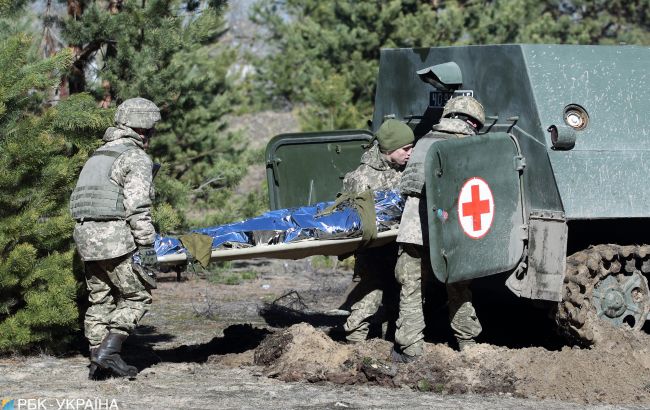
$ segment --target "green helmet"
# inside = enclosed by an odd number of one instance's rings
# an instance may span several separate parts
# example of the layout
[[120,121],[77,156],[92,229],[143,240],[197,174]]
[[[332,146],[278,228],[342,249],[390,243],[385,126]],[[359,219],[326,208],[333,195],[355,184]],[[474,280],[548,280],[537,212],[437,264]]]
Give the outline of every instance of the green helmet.
[[118,125],[123,125],[132,128],[136,128],[149,129],[154,128],[155,124],[161,119],[160,110],[152,101],[139,97],[128,99],[118,106],[115,116],[115,123]]
[[470,96],[459,96],[450,99],[444,106],[442,117],[446,118],[456,114],[464,114],[478,121],[479,123],[478,129],[482,128],[485,122],[485,112],[483,107],[479,101]]
[[391,152],[397,149],[401,148],[414,142],[414,134],[411,128],[403,122],[393,119],[389,119],[382,124],[375,135],[378,141],[380,150],[383,152]]

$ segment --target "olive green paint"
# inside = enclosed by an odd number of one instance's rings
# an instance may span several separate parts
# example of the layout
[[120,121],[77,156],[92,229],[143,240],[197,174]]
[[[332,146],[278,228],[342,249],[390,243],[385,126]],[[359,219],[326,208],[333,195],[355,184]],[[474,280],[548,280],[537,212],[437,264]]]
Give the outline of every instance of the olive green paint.
[[[524,178],[526,208],[564,211],[567,219],[626,218],[649,218],[650,210],[645,204],[645,194],[638,186],[638,181],[650,179],[650,130],[646,119],[650,98],[650,79],[647,68],[650,64],[650,48],[638,46],[511,45],[445,47],[426,49],[386,49],[381,51],[373,124],[377,126],[386,115],[400,119],[420,118],[420,125],[415,127],[416,137],[425,133],[439,120],[442,110],[428,106],[430,92],[435,88],[419,79],[416,71],[434,65],[454,61],[462,71],[462,90],[473,90],[474,96],[485,106],[486,116],[496,118],[487,122],[482,132],[507,130],[516,122],[512,131],[518,138],[528,165]],[[576,131],[576,144],[571,150],[553,150],[547,129],[552,125],[564,125],[564,107],[576,103],[589,113],[589,124],[584,130]]]
[[[485,135],[442,141],[430,147],[425,165],[427,206],[431,263],[436,277],[443,282],[456,282],[506,271],[514,268],[522,257],[524,237],[519,171],[517,159],[520,154],[511,136],[505,133],[492,133]],[[494,218],[490,228],[482,238],[475,239],[466,234],[459,223],[459,194],[464,183],[474,177],[480,177],[491,189],[494,201]],[[446,212],[446,217],[439,217],[438,210]]]
[[269,190],[270,209],[279,209],[307,205],[319,202],[334,200],[342,188],[342,182],[346,173],[352,171],[359,165],[361,156],[366,146],[374,135],[367,130],[348,130],[306,133],[282,134],[275,137],[267,144],[266,155],[267,179]]

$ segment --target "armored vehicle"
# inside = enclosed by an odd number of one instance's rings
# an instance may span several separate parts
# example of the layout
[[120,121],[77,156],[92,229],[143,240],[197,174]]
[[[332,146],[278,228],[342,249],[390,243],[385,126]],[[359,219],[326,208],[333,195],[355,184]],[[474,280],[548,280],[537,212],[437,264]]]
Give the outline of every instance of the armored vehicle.
[[[440,282],[449,283],[492,276],[500,279],[513,294],[550,308],[562,333],[586,345],[599,340],[603,323],[642,330],[650,312],[648,281],[650,269],[650,196],[647,185],[650,180],[650,127],[645,122],[650,100],[650,48],[635,46],[498,45],[382,50],[371,129],[278,135],[269,142],[266,153],[270,205],[273,210],[334,199],[345,174],[356,167],[365,145],[386,118],[395,118],[411,125],[418,139],[440,120],[445,102],[455,95],[472,95],[485,106],[486,122],[478,136],[443,141],[430,146],[425,164],[430,256],[433,271]],[[213,259],[242,259],[261,256],[296,258],[317,254],[341,255],[353,251],[361,241],[349,239],[271,247],[213,251]],[[380,233],[376,245],[395,240],[396,230]]]
[[[650,48],[634,46],[499,45],[382,50],[371,130],[375,131],[386,118],[397,118],[412,126],[417,137],[424,135],[440,118],[445,102],[454,95],[473,95],[486,109],[486,123],[478,137],[448,140],[432,145],[426,163],[426,186],[431,264],[436,277],[443,282],[454,282],[494,275],[508,277],[505,284],[516,296],[542,301],[553,309],[557,324],[564,333],[588,345],[598,339],[603,322],[639,330],[647,320],[650,307],[648,276],[650,269],[650,197],[646,185],[650,178],[650,129],[645,120],[650,101]],[[272,207],[279,208],[333,198],[345,173],[355,167],[362,143],[371,137],[366,130],[276,136],[267,149],[268,182]]]

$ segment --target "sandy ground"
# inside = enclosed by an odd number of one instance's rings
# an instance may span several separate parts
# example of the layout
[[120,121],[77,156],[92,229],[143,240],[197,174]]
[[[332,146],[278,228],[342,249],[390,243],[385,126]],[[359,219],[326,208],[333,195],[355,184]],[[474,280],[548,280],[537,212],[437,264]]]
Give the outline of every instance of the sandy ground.
[[[556,337],[539,338],[538,334],[547,334],[546,322],[508,324],[518,336],[507,337],[488,329],[497,327],[498,321],[484,320],[485,331],[476,347],[460,353],[451,348],[444,320],[435,317],[429,321],[426,354],[414,363],[396,365],[387,360],[391,342],[375,338],[357,346],[340,343],[342,317],[322,313],[336,306],[350,279],[350,272],[304,261],[264,261],[236,264],[222,271],[221,275],[241,275],[253,271],[258,276],[235,285],[217,284],[191,273],[178,284],[173,275],[164,276],[154,295],[154,306],[125,347],[125,358],[141,370],[136,380],[87,381],[87,359],[84,352],[75,352],[65,358],[45,355],[0,357],[0,398],[7,399],[42,399],[45,408],[57,408],[66,398],[73,408],[107,408],[113,403],[120,409],[161,407],[189,409],[232,408],[557,408],[650,408],[650,335],[620,332],[604,345],[589,349],[580,349],[562,345]],[[476,292],[478,314],[489,314],[480,302],[480,292]],[[269,303],[289,293],[275,305]]]

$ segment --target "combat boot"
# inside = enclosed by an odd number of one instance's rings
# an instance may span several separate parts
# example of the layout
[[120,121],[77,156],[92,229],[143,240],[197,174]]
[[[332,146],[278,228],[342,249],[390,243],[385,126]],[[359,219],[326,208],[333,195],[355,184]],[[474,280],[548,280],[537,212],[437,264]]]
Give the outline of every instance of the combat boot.
[[97,347],[92,347],[89,349],[90,355],[90,360],[91,362],[89,366],[89,374],[88,376],[89,380],[95,380],[97,379],[98,367],[96,363],[94,363],[97,359],[97,351],[99,350],[99,346],[95,346]]
[[405,353],[400,350],[399,352],[394,346],[391,350],[391,360],[395,363],[409,363],[415,361],[417,358],[417,356],[412,356]]
[[89,380],[104,380],[110,376],[111,372],[107,370],[102,369],[95,363],[97,359],[97,354],[99,350],[99,346],[89,348],[90,358],[89,372],[88,376]]
[[463,351],[469,347],[474,346],[476,345],[476,341],[473,339],[457,339],[458,347],[459,347],[459,351]]
[[121,357],[120,355],[122,344],[128,336],[123,334],[115,333],[109,333],[104,339],[96,353],[94,360],[91,352],[91,361],[100,368],[105,370],[109,370],[114,374],[121,377],[125,377],[134,378],[138,372],[136,367],[128,365]]

